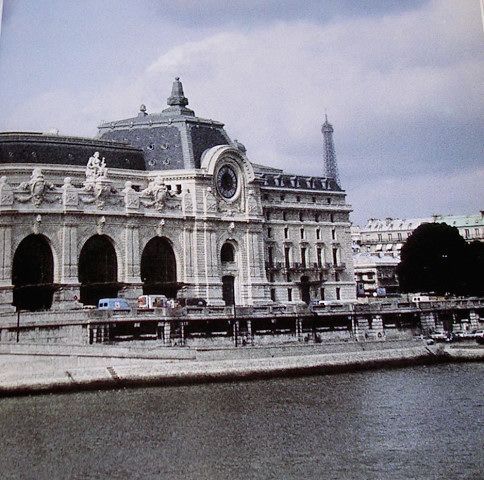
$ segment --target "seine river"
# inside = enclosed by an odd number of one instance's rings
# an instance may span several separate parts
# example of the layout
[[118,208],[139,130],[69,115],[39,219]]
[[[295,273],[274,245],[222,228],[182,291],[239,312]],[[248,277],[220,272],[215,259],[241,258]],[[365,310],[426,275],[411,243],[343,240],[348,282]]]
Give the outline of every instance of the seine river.
[[1,399],[0,404],[0,477],[4,479],[248,479],[440,479],[484,478],[482,418],[484,364],[456,364],[331,375],[192,386],[89,392],[73,394]]

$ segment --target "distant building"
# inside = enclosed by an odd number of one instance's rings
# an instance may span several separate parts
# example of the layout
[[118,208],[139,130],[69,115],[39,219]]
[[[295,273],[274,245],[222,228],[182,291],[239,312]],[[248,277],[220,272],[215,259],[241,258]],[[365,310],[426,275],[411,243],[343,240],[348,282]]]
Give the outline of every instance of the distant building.
[[400,251],[406,240],[417,227],[425,223],[445,223],[450,226],[458,228],[460,234],[466,241],[470,242],[475,240],[484,241],[484,210],[477,214],[465,215],[433,215],[432,217],[403,219],[394,218],[378,219],[369,219],[365,227],[354,226],[351,230],[353,249],[353,253],[365,253],[382,254],[396,257],[400,257]]
[[357,288],[357,297],[372,296],[385,296],[399,293],[399,288],[398,279],[396,273],[396,268],[400,260],[392,256],[380,255],[365,253],[356,253],[353,257],[355,277]]
[[351,232],[355,277],[357,284],[357,296],[369,296],[378,295],[382,296],[398,292],[398,281],[396,273],[397,266],[400,261],[400,252],[405,242],[415,229],[425,223],[445,223],[458,229],[461,236],[467,241],[484,241],[484,210],[478,214],[464,215],[433,215],[432,217],[404,219],[391,218],[381,219],[369,219],[365,227],[353,226]]

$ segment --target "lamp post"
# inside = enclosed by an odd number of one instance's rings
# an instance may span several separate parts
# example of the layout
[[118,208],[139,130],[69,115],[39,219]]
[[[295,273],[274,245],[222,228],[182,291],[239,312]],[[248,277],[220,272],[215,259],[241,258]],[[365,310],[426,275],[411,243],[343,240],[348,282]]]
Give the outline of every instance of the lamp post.
[[235,347],[238,347],[238,328],[237,324],[236,307],[235,296],[235,292],[233,292],[233,309],[234,335]]

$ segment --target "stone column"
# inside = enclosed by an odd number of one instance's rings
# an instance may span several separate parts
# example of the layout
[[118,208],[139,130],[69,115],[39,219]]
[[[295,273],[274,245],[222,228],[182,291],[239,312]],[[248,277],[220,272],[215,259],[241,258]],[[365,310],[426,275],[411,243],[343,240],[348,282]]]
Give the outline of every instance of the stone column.
[[13,311],[16,309],[12,306],[13,298],[12,271],[12,234],[10,225],[0,225],[0,312],[6,312]]
[[254,341],[253,343],[252,326],[252,321],[250,320],[246,320],[247,328],[247,337],[248,343],[249,345],[253,345]]
[[165,321],[163,327],[163,341],[164,345],[170,346],[171,344],[171,324],[169,321]]
[[140,277],[140,254],[139,231],[138,224],[128,223],[125,229],[125,251],[124,276],[123,281],[125,285],[122,291],[122,296],[128,300],[135,301],[142,293],[142,283]]
[[249,305],[265,303],[269,301],[266,275],[265,270],[265,265],[264,244],[262,231],[258,229],[248,228],[246,232],[245,241],[246,267],[246,288],[244,301]]
[[384,331],[383,324],[383,320],[381,315],[376,315],[372,316],[372,328],[373,338],[377,339],[378,340],[384,340],[385,333]]
[[366,317],[362,315],[356,315],[354,325],[354,336],[356,340],[361,341],[366,339],[365,334],[367,334],[368,330],[368,321]]
[[471,310],[470,309],[469,314],[470,328],[472,330],[470,331],[479,329],[479,322],[480,320],[479,315],[475,310]]
[[71,223],[65,223],[62,230],[62,234],[60,276],[60,287],[54,294],[52,309],[58,310],[62,310],[74,308],[78,308],[82,305],[79,303],[80,295],[80,284],[78,280],[78,262],[77,239],[77,224],[73,222]]
[[180,322],[180,343],[181,345],[185,345],[186,341],[185,334],[185,322]]
[[239,326],[240,328],[239,322],[240,321],[236,320],[232,323],[232,329],[234,345],[236,346],[240,346],[239,331]]
[[433,312],[421,312],[420,315],[420,322],[423,334],[428,334],[436,329],[436,314]]
[[198,249],[199,255],[204,259],[205,281],[205,287],[206,295],[204,295],[209,305],[224,305],[222,298],[222,293],[220,273],[218,268],[219,262],[219,253],[217,248],[216,233],[213,227],[206,224],[204,229],[203,246],[202,250]]
[[[183,281],[187,286],[188,290],[189,289],[193,288],[194,284],[195,270],[194,272],[196,261],[196,250],[193,243],[193,229],[185,227],[183,231],[183,248],[184,264]],[[196,295],[187,295],[187,297],[192,296],[198,296]]]

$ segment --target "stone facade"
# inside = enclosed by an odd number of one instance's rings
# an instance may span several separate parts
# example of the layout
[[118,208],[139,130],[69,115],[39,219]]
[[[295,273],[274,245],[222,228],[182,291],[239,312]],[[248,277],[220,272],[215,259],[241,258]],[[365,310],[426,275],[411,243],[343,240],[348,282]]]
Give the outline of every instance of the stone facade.
[[484,211],[480,211],[479,213],[466,215],[433,215],[432,217],[403,219],[394,218],[378,219],[369,219],[367,223],[364,227],[354,226],[351,230],[353,245],[353,249],[355,253],[363,253],[382,254],[388,256],[399,257],[402,246],[415,229],[424,223],[445,223],[450,226],[457,228],[460,234],[467,242],[478,241],[484,241]]
[[396,271],[399,259],[391,256],[363,253],[355,253],[353,257],[355,277],[357,286],[357,294],[359,297],[376,296],[384,296],[399,293],[399,286]]
[[[172,146],[179,169],[168,169],[166,160],[163,169],[152,169],[159,162],[133,141],[130,146],[104,138],[94,140],[84,165],[80,167],[78,157],[70,163],[67,149],[64,165],[38,155],[34,164],[9,153],[10,134],[0,134],[5,153],[0,162],[0,307],[10,309],[42,287],[47,298],[31,308],[67,309],[77,305],[85,298],[94,298],[92,289],[100,288],[98,294],[109,292],[133,300],[145,290],[147,282],[171,296],[203,298],[211,305],[249,305],[308,301],[313,298],[352,300],[355,296],[351,251],[349,207],[345,202],[345,194],[331,179],[291,176],[281,171],[253,164],[249,161],[244,147],[236,141],[212,145],[224,138],[223,124],[216,123],[219,133],[202,142],[199,132],[184,144],[193,159],[193,149],[204,147],[199,162],[177,160],[180,150],[177,145],[161,144],[164,160]],[[198,120],[186,106],[180,84],[177,79],[168,109],[152,118],[142,110],[143,128],[156,128],[154,118],[162,126],[176,124],[195,129]],[[146,168],[123,167],[123,146],[133,159],[145,155]],[[137,128],[129,123],[123,138],[137,137]],[[77,140],[61,137],[59,144],[76,144]],[[110,124],[110,132],[117,132],[117,121]],[[82,148],[89,148],[88,139],[82,139]],[[206,128],[208,121],[200,119],[200,126]],[[110,147],[106,156],[102,148],[104,144]],[[121,131],[127,126],[119,121]]]

